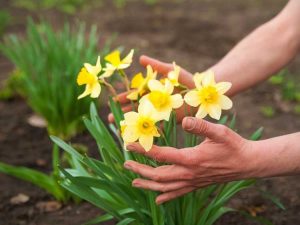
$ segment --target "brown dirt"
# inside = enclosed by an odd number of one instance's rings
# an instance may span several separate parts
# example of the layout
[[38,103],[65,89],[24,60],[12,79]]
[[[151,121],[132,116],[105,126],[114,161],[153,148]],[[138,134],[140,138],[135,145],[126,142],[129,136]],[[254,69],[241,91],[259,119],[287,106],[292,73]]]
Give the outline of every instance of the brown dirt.
[[[138,54],[147,54],[165,61],[174,61],[191,71],[201,71],[217,61],[240,39],[260,24],[272,18],[283,6],[286,1],[280,0],[269,0],[263,1],[253,0],[241,1],[235,0],[230,2],[217,0],[206,1],[194,0],[187,0],[183,2],[164,0],[153,6],[148,6],[138,2],[131,3],[123,8],[117,9],[110,5],[104,8],[98,8],[69,17],[53,11],[32,13],[12,7],[5,0],[0,0],[0,8],[7,9],[12,13],[14,20],[7,31],[23,34],[25,26],[24,20],[26,16],[30,15],[36,18],[42,15],[59,27],[64,19],[72,21],[79,18],[90,23],[96,23],[105,39],[115,32],[120,33],[115,44],[137,49]],[[4,175],[0,174],[0,224],[6,225],[27,224],[51,225],[66,224],[80,224],[102,212],[87,203],[66,205],[56,212],[46,213],[40,212],[36,206],[38,202],[52,200],[50,196],[32,185]],[[44,171],[50,171],[51,144],[45,130],[31,127],[26,121],[32,112],[22,99],[17,98],[10,101],[0,103],[0,160],[11,164],[26,166]],[[265,127],[264,138],[300,131],[300,118],[291,112],[282,112],[278,102],[274,101],[274,93],[279,91],[266,82],[259,86],[239,95],[234,99],[235,105],[234,110],[237,114],[238,128],[242,135],[247,136],[257,128],[261,126]],[[300,209],[300,186],[299,177],[295,177],[267,179],[259,182],[258,187],[267,190],[280,198],[287,208],[286,212],[278,209],[272,204],[264,199],[254,190],[246,190],[231,201],[231,205],[238,208],[257,206],[266,209],[257,215],[267,217],[276,225],[291,225],[300,224],[298,213]],[[223,217],[217,224],[258,224],[244,218],[236,213],[230,213]],[[0,55],[0,81],[4,80],[13,67],[4,57]],[[19,193],[23,193],[30,196],[30,201],[22,205],[12,206],[8,200]],[[270,105],[277,109],[276,114],[273,118],[265,118],[260,112],[260,106]],[[96,148],[95,144],[87,134],[82,134],[74,141],[85,143],[92,149]],[[299,57],[289,68],[294,72],[300,72],[300,62]],[[46,166],[37,166],[37,159],[46,160]],[[138,65],[133,66],[137,69]]]

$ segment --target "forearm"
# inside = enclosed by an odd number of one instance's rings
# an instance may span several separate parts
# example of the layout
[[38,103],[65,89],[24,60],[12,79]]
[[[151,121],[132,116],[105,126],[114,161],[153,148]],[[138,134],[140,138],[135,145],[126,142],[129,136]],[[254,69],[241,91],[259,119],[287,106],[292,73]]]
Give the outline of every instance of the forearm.
[[295,57],[298,52],[300,43],[300,29],[299,25],[300,15],[300,1],[296,0],[290,2],[279,15],[269,22],[259,27],[235,46],[222,60],[211,68],[215,72],[217,81],[230,81],[233,85],[228,94],[230,95],[234,95],[266,79],[291,61]]
[[273,138],[259,141],[252,143],[251,155],[249,164],[252,172],[252,176],[258,178],[272,177],[276,176],[293,175],[300,174],[300,143],[299,145],[300,137],[300,132],[291,134]]

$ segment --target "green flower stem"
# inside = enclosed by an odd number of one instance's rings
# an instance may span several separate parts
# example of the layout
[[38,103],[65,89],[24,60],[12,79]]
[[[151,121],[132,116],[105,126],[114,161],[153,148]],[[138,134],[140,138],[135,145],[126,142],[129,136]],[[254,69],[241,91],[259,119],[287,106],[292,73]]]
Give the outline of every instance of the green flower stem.
[[127,91],[130,91],[130,83],[128,77],[124,71],[125,70],[119,70],[119,72],[124,81],[125,85]]
[[54,143],[53,145],[52,154],[52,161],[53,175],[54,177],[58,177],[59,173],[59,149],[58,145]]
[[103,80],[100,81],[104,84],[104,85],[108,87],[108,89],[114,97],[117,97],[117,93],[113,86],[107,82],[103,79]]
[[158,130],[162,137],[165,142],[166,145],[169,146],[170,146],[170,145],[166,137],[161,128],[158,128]]

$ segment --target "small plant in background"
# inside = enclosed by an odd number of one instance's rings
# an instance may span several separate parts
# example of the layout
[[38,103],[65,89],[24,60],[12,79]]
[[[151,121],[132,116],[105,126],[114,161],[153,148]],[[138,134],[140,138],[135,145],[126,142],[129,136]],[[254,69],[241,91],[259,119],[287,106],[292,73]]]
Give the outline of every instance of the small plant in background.
[[[49,135],[53,134],[65,140],[67,140],[83,129],[82,116],[86,114],[92,101],[89,97],[78,101],[77,96],[82,92],[82,88],[75,85],[79,68],[82,61],[87,60],[94,60],[98,54],[106,54],[109,50],[110,41],[106,42],[100,53],[97,49],[97,45],[99,38],[96,33],[96,28],[92,26],[88,38],[86,38],[86,29],[84,24],[80,24],[76,32],[72,32],[70,26],[66,23],[61,31],[55,31],[48,23],[35,24],[32,20],[28,20],[27,34],[25,39],[21,39],[15,35],[11,35],[5,38],[3,43],[0,44],[0,48],[5,56],[14,64],[16,68],[13,77],[9,79],[15,88],[26,100],[35,113],[42,117],[45,121]],[[4,163],[0,163],[0,171],[19,178],[33,183],[46,190],[59,200],[66,201],[70,196],[58,183],[60,177],[58,167],[60,160],[59,149],[57,145],[53,145],[52,161],[53,167],[53,173],[49,175],[28,168],[11,166]],[[98,64],[100,67],[100,60]]]
[[0,10],[0,37],[2,36],[5,30],[9,24],[11,20],[11,15],[9,14],[10,13],[4,10]]
[[265,117],[270,118],[274,117],[275,113],[276,113],[274,108],[271,106],[262,106],[260,109],[261,112]]
[[[116,126],[110,124],[110,132],[98,115],[95,105],[91,103],[90,118],[84,118],[85,125],[97,143],[101,159],[97,160],[86,155],[82,156],[73,147],[57,137],[51,137],[54,142],[71,155],[75,167],[60,170],[65,177],[61,184],[72,193],[88,201],[107,212],[107,214],[98,217],[85,224],[94,224],[103,222],[113,219],[119,220],[118,224],[153,225],[212,225],[225,213],[236,210],[225,206],[232,196],[238,192],[253,185],[256,180],[245,180],[209,186],[162,205],[155,205],[156,193],[149,191],[132,188],[131,181],[139,176],[123,168],[124,163],[128,158],[157,168],[161,163],[141,155],[126,151],[126,143],[138,141],[146,151],[150,151],[153,143],[162,146],[178,146],[178,133],[176,123],[176,114],[174,110],[179,107],[185,102],[190,105],[199,107],[197,117],[202,118],[208,115],[219,120],[219,123],[226,124],[228,116],[221,118],[221,111],[231,108],[232,104],[231,100],[224,95],[232,85],[227,82],[215,83],[214,74],[210,71],[203,73],[197,73],[194,77],[196,89],[190,90],[181,85],[177,86],[177,93],[174,93],[174,87],[173,82],[168,79],[158,80],[158,73],[148,66],[146,78],[140,72],[133,78],[130,85],[125,71],[121,68],[116,69],[120,77],[124,79],[124,83],[127,89],[132,88],[127,98],[131,99],[132,111],[123,113],[119,103],[110,99],[110,107],[114,117]],[[89,67],[84,75],[86,79],[95,74],[100,85],[105,86],[111,89],[112,95],[117,95],[113,87],[105,84],[104,72],[95,73],[95,67]],[[184,133],[184,147],[199,145],[199,140],[194,134]],[[109,62],[120,59],[119,54],[111,54],[106,58]],[[252,141],[260,138],[263,129],[259,129],[251,137]],[[174,65],[174,71],[171,70],[172,78],[178,77],[179,69]],[[232,129],[236,125],[234,116],[229,125]],[[80,80],[83,75],[79,74]]]

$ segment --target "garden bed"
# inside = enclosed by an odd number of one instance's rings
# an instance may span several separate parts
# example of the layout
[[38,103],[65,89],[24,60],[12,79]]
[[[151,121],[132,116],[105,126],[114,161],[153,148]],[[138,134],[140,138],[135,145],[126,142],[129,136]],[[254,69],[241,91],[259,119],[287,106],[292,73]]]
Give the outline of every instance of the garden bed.
[[[148,6],[141,3],[130,3],[126,7],[118,9],[109,4],[105,7],[94,9],[71,16],[66,16],[59,12],[54,11],[38,12],[29,12],[9,6],[4,0],[0,0],[1,9],[7,9],[14,19],[7,32],[17,32],[21,34],[25,31],[25,17],[30,15],[36,18],[42,14],[54,24],[60,27],[62,19],[74,20],[79,18],[90,23],[96,23],[104,39],[116,32],[120,33],[114,45],[123,45],[128,49],[133,48],[137,49],[137,54],[148,54],[165,61],[174,60],[180,65],[192,71],[200,71],[211,65],[219,59],[241,38],[258,25],[268,20],[280,10],[285,1],[238,1],[225,2],[217,1],[187,1],[183,3],[175,3],[171,0],[165,0],[153,6]],[[62,205],[59,209],[49,212],[43,211],[40,203],[54,201],[51,197],[36,187],[25,182],[0,174],[0,223],[5,225],[28,224],[48,225],[57,224],[79,224],[100,214],[99,210],[87,203]],[[0,161],[15,165],[26,166],[46,172],[51,170],[51,147],[47,132],[43,129],[30,126],[27,121],[32,112],[21,98],[16,97],[10,101],[0,101]],[[275,95],[279,91],[266,81],[265,83],[234,98],[234,107],[233,112],[237,112],[237,125],[240,132],[243,136],[247,136],[260,126],[265,127],[264,138],[300,131],[300,118],[292,112],[282,110],[282,103],[277,101]],[[276,225],[289,225],[300,224],[300,220],[297,214],[300,210],[300,177],[291,177],[287,178],[276,178],[259,181],[257,186],[279,197],[288,210],[282,211],[265,199],[254,189],[244,191],[229,202],[233,207],[245,210],[270,219]],[[258,224],[246,219],[237,213],[230,213],[223,217],[217,224]],[[4,81],[12,67],[8,60],[0,55],[0,80]],[[87,144],[92,150],[93,155],[96,147],[90,136],[84,133],[73,139],[73,142]],[[11,204],[10,199],[21,192],[30,197],[28,202],[18,205]],[[267,118],[261,113],[260,108],[266,105],[270,105],[276,109],[275,117]],[[299,58],[289,68],[294,73],[300,73],[300,62]],[[106,108],[100,111],[103,117],[108,113]]]

